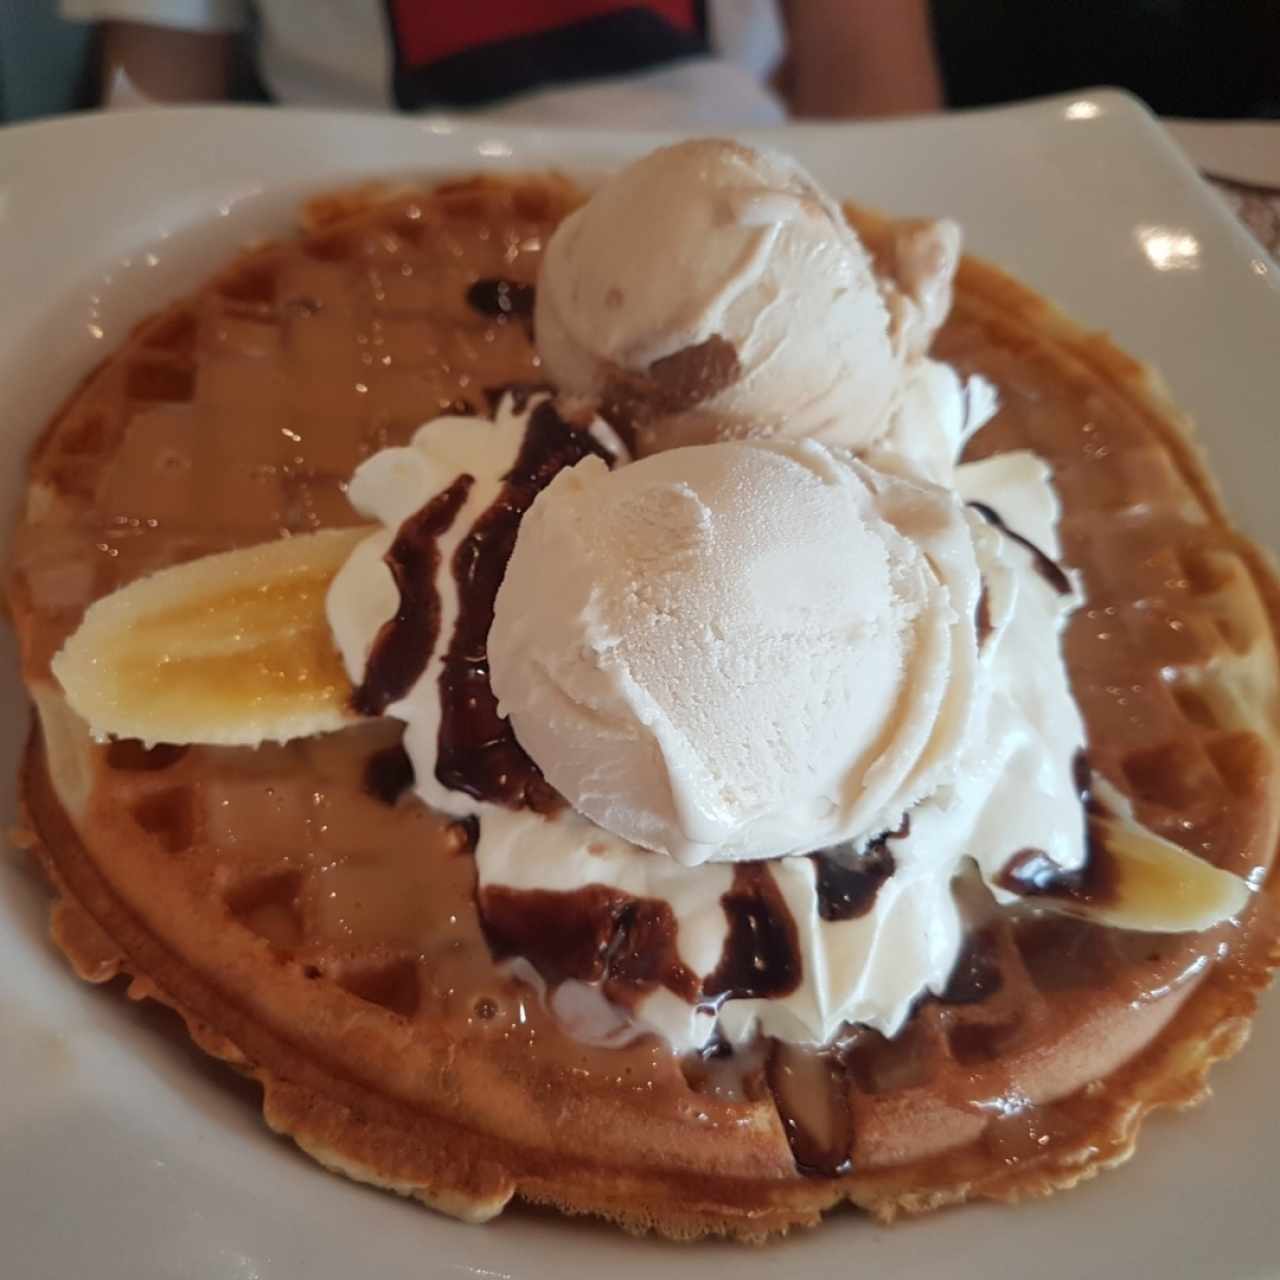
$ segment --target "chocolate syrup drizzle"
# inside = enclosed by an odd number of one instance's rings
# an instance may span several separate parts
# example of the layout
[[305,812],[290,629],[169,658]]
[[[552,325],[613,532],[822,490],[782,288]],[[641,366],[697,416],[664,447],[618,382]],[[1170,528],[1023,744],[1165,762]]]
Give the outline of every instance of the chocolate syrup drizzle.
[[414,774],[412,763],[403,746],[399,743],[373,753],[366,761],[363,780],[365,790],[383,803],[389,806],[396,804],[399,799],[413,784]]
[[545,780],[540,769],[517,742],[508,721],[499,715],[489,676],[486,641],[493,620],[494,602],[515,543],[519,522],[537,495],[559,471],[593,454],[612,464],[612,456],[589,434],[563,419],[549,400],[532,410],[520,451],[495,501],[477,520],[455,550],[451,567],[457,584],[459,612],[440,675],[441,718],[435,775],[443,786],[495,804],[553,814],[565,806],[562,798]]
[[1104,846],[1089,833],[1087,857],[1083,867],[1067,871],[1044,851],[1033,847],[1022,849],[1013,855],[997,875],[996,881],[1002,888],[1028,898],[1041,897],[1063,899],[1086,905],[1096,905],[1114,898],[1116,880],[1114,862]]
[[1092,774],[1091,765],[1087,751],[1082,748],[1076,751],[1072,761],[1072,777],[1079,798],[1087,813],[1091,814],[1097,811],[1097,806],[1092,793]]
[[796,924],[766,862],[742,862],[735,864],[732,886],[720,899],[728,921],[728,933],[718,966],[703,982],[702,995],[714,1001],[741,998],[777,998],[793,992],[801,981],[803,968]]
[[523,413],[532,397],[537,394],[551,394],[552,390],[549,384],[526,381],[512,381],[484,388],[484,394],[490,414],[496,413],[501,401],[510,397],[512,411],[517,414]]
[[497,885],[480,890],[480,919],[492,952],[497,959],[524,957],[553,986],[568,979],[601,984],[605,996],[616,1004],[633,1009],[643,997],[661,985],[691,1003],[698,995],[698,977],[681,962],[676,946],[677,925],[670,905],[663,900],[634,898],[620,890],[594,884],[575,891],[510,890]]
[[467,290],[466,301],[474,310],[486,316],[498,318],[509,316],[522,317],[532,317],[536,293],[535,287],[499,277],[490,277],[478,280]]
[[975,612],[975,628],[977,645],[981,650],[985,645],[993,630],[990,611],[989,591],[984,580],[981,590]]
[[403,522],[384,558],[400,595],[396,614],[382,625],[372,645],[361,684],[354,690],[351,701],[354,711],[367,716],[381,715],[390,704],[407,694],[422,673],[436,644],[440,622],[440,599],[434,583],[439,563],[438,537],[448,531],[467,498],[474,479],[465,474]]
[[1106,845],[1098,819],[1102,811],[1090,787],[1090,767],[1086,753],[1080,749],[1073,760],[1073,775],[1086,815],[1086,860],[1079,869],[1065,870],[1043,850],[1032,848],[1021,849],[1011,857],[995,878],[1001,888],[1026,897],[1047,897],[1089,905],[1098,905],[1115,899],[1120,874],[1116,860]]
[[973,501],[968,504],[989,523],[1030,552],[1036,570],[1058,594],[1069,595],[1072,591],[1072,585],[1064,569],[1029,539],[1011,529],[994,509],[984,503]]
[[894,872],[896,864],[887,842],[892,839],[904,839],[910,832],[910,814],[904,816],[898,829],[882,834],[859,855],[848,842],[817,851],[810,855],[815,867],[815,885],[820,917],[829,922],[843,921],[859,917],[871,910],[882,885]]
[[766,1060],[765,1077],[798,1172],[809,1177],[836,1177],[851,1171],[855,1132],[849,1097],[849,1071],[839,1051],[818,1052],[774,1041]]

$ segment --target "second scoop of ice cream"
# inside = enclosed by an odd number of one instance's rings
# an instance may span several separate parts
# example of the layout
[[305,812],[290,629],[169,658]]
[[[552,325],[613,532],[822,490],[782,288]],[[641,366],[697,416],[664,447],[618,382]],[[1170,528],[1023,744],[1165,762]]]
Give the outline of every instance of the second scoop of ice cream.
[[652,152],[602,185],[587,204],[567,217],[548,242],[538,284],[535,329],[543,367],[558,390],[602,401],[631,421],[640,453],[721,439],[781,435],[863,448],[882,435],[905,380],[946,315],[959,248],[959,230],[949,222],[912,224],[895,236],[893,275],[880,276],[869,252],[835,203],[806,171],[786,155],[720,139],[696,139]]
[[688,863],[778,856],[844,841],[865,842],[897,823],[912,804],[941,785],[974,719],[978,696],[975,618],[981,587],[965,507],[948,491],[886,475],[814,442],[731,442],[667,451],[611,473],[590,459],[557,476],[524,519],[497,603],[488,648],[493,687],[523,746],[575,807],[609,831]]

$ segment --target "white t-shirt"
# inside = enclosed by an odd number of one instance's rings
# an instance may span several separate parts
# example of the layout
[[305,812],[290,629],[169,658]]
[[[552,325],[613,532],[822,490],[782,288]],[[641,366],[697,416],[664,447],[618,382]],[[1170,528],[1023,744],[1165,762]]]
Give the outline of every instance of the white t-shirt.
[[[256,21],[258,73],[267,89],[280,103],[366,110],[458,109],[456,102],[432,100],[432,86],[451,83],[465,87],[472,72],[499,78],[508,64],[536,80],[541,58],[574,58],[574,45],[561,42],[563,26],[548,32],[539,0],[351,0],[60,0],[62,15],[75,20],[129,20],[197,31],[238,31]],[[537,123],[709,128],[771,125],[785,120],[785,107],[764,81],[782,59],[783,35],[775,0],[706,0],[702,12],[708,52],[644,67],[606,68],[600,75],[578,63],[571,83],[520,85],[515,96],[484,101],[486,115]],[[625,26],[610,27],[615,57],[625,64],[657,29],[659,47],[667,13],[678,24],[701,6],[666,0],[628,6],[608,0],[579,0],[564,7],[585,21],[587,59],[602,45],[590,23],[617,24],[639,21],[635,40]],[[540,35],[561,46],[549,49]]]

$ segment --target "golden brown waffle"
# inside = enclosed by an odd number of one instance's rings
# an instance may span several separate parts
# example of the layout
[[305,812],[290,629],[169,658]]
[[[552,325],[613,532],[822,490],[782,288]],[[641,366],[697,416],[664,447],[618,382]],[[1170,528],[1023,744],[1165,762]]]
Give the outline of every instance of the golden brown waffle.
[[[1127,1157],[1146,1111],[1200,1100],[1208,1065],[1239,1048],[1278,947],[1267,894],[1247,924],[1195,938],[1123,934],[1032,912],[982,914],[945,998],[926,1000],[897,1040],[859,1032],[830,1060],[682,1064],[651,1040],[611,1051],[566,1040],[529,988],[494,968],[474,911],[474,869],[463,835],[410,799],[387,802],[403,764],[389,722],[260,750],[94,745],[51,683],[47,664],[91,600],[148,570],[222,548],[353,520],[342,489],[355,463],[444,409],[485,404],[485,389],[539,376],[524,320],[496,281],[532,284],[545,236],[580,196],[567,182],[537,178],[463,182],[429,192],[352,192],[310,205],[302,237],[243,257],[196,294],[144,324],[71,398],[32,453],[29,507],[12,552],[7,591],[39,716],[23,774],[29,840],[58,892],[52,933],[85,979],[132,975],[131,993],[176,1007],[199,1044],[261,1082],[267,1121],[328,1166],[474,1220],[494,1215],[514,1195],[685,1238],[716,1232],[753,1240],[806,1223],[845,1199],[886,1218],[976,1196],[1010,1199],[1058,1188]],[[1144,370],[992,268],[966,260],[939,354],[996,382],[1004,408],[970,452],[1030,446],[1056,464],[1068,561],[1083,570],[1089,596],[1066,641],[1073,682],[1087,719],[1094,760],[1159,833],[1261,884],[1277,842],[1275,586],[1258,553],[1229,530],[1177,417]],[[799,1174],[765,1075],[816,1070],[819,1096],[853,1133],[853,1172],[837,1179]],[[877,245],[884,227],[862,218]],[[1225,941],[1227,960],[1203,960]]]

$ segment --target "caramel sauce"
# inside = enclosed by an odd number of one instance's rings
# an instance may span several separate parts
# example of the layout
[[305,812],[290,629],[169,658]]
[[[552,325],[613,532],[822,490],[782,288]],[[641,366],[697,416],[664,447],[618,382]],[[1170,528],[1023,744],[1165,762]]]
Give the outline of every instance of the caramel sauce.
[[683,1076],[688,1085],[695,1093],[734,1103],[754,1102],[771,1096],[767,1075],[768,1060],[774,1041],[759,1036],[752,1042],[735,1050],[717,1031],[707,1045],[699,1052],[687,1055],[681,1061]]
[[[311,932],[339,944],[363,949],[390,948],[425,957],[437,952],[451,929],[431,911],[424,911],[423,904],[439,895],[443,881],[442,864],[452,856],[446,841],[440,841],[440,851],[412,847],[380,848],[371,843],[367,849],[329,853],[320,848],[314,855],[308,878],[307,916]],[[429,835],[439,840],[438,828],[433,824]]]
[[[294,711],[303,700],[320,707],[341,701],[350,685],[327,624],[323,606],[334,566],[324,564],[296,569],[265,584],[223,591],[166,609],[143,613],[122,638],[117,651],[100,655],[112,672],[121,706],[142,706],[152,699],[181,702],[192,724],[220,723],[218,709],[226,705],[248,709],[268,720],[274,706]],[[223,637],[234,637],[224,646],[220,642]]]
[[989,925],[969,932],[947,984],[939,998],[944,1004],[971,1004],[980,1003],[998,992],[1004,983],[996,950],[996,930]]
[[283,871],[248,880],[235,888],[226,896],[226,904],[235,918],[279,949],[286,951],[299,945],[303,938],[304,924],[298,902],[302,881],[302,875],[295,871]]
[[252,906],[239,913],[239,919],[253,931],[282,951],[288,951],[298,946],[303,938],[303,924],[296,910],[286,903],[267,901]]

